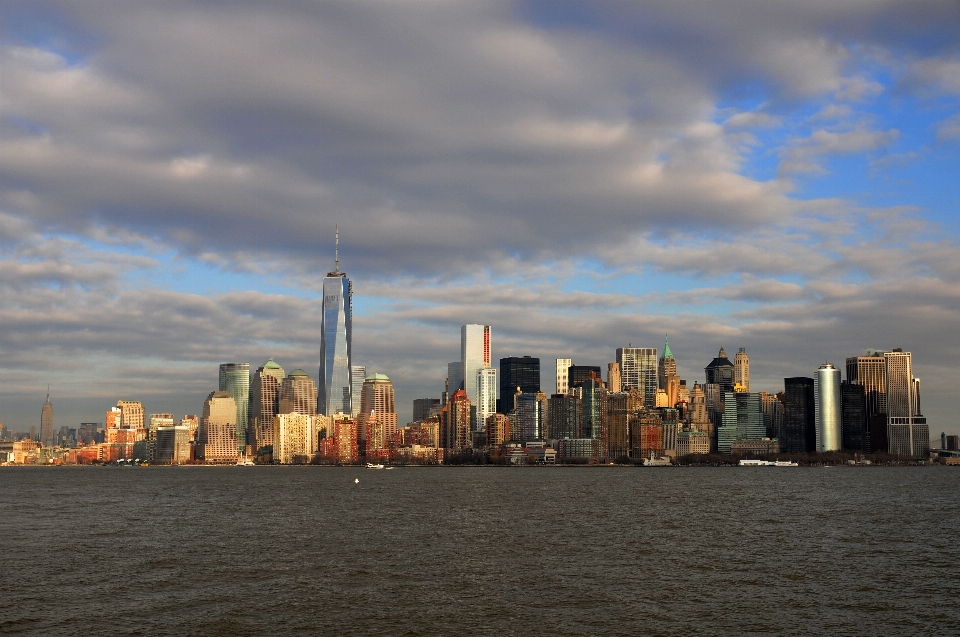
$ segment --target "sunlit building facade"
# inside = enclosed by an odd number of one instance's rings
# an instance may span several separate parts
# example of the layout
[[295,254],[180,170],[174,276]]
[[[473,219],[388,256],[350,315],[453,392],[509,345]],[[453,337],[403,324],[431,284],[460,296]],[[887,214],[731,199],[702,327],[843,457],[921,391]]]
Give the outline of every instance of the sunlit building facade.
[[282,367],[271,359],[257,369],[252,379],[249,395],[248,426],[248,433],[247,440],[256,450],[273,445],[274,441],[273,433],[273,419],[279,411],[280,388],[286,375]]
[[567,393],[569,388],[568,381],[568,374],[570,366],[573,364],[571,358],[556,358],[556,394],[562,395]]
[[244,448],[247,443],[247,434],[249,403],[250,377],[250,363],[222,363],[219,368],[219,390],[229,392],[235,401],[237,410],[236,421],[237,432],[236,436],[238,451],[242,456]]
[[922,415],[919,402],[919,380],[913,376],[911,353],[896,347],[893,351],[884,353],[886,370],[887,435],[890,454],[915,458],[929,458],[929,429],[926,420]]
[[206,464],[230,464],[235,463],[239,455],[236,437],[237,433],[236,424],[236,402],[228,392],[222,391],[216,391],[209,394],[204,404],[202,417],[200,421],[198,433],[198,454]]
[[841,371],[831,364],[825,363],[819,367],[814,378],[815,429],[816,433],[816,453],[822,453],[842,450]]
[[628,348],[617,348],[616,353],[617,362],[620,368],[621,390],[628,390],[632,387],[641,390],[644,395],[645,407],[650,408],[654,406],[658,387],[658,360],[656,348]]
[[54,446],[54,417],[52,404],[49,400],[49,392],[42,407],[41,416],[40,441],[43,446],[48,447]]

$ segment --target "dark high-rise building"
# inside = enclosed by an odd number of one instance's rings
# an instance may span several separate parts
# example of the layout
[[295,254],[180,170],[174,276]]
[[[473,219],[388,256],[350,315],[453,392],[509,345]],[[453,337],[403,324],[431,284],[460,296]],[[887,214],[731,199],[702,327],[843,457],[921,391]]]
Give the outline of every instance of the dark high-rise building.
[[706,384],[719,384],[721,392],[731,392],[734,390],[735,378],[735,365],[728,358],[724,348],[722,346],[717,357],[712,360],[704,369],[705,372]]
[[583,387],[585,382],[593,378],[599,381],[603,378],[600,366],[572,365],[568,371],[568,384],[570,388],[576,388]]
[[513,397],[518,387],[522,393],[537,394],[540,390],[540,359],[527,356],[521,357],[509,357],[500,359],[500,397],[497,402],[497,413],[505,413],[513,408]]
[[560,394],[554,394],[548,399],[547,420],[548,418],[547,433],[550,439],[581,438],[582,403],[580,397],[574,395]]
[[420,421],[431,417],[438,416],[442,407],[440,399],[426,398],[419,398],[413,400],[413,413],[412,417],[414,421]]
[[864,386],[846,381],[841,384],[842,424],[843,450],[861,453],[867,453],[871,451]]
[[604,424],[606,413],[606,392],[603,388],[601,382],[598,377],[587,380],[582,387],[582,425],[583,437],[602,440],[601,447],[605,453],[606,435]]
[[814,379],[806,377],[784,378],[785,390],[783,437],[781,444],[781,450],[788,453],[814,452],[816,444],[814,386]]

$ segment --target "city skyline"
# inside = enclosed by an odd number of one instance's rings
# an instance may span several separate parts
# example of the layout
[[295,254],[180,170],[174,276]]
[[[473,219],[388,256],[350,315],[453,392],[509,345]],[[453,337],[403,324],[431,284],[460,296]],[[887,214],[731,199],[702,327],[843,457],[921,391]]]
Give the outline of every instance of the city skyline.
[[415,397],[439,396],[448,363],[461,357],[457,331],[466,324],[493,325],[492,359],[528,355],[541,360],[541,388],[550,391],[557,357],[607,370],[610,351],[630,345],[660,350],[668,333],[681,377],[694,380],[722,345],[733,363],[740,346],[750,352],[750,391],[776,391],[787,377],[812,376],[825,360],[843,370],[845,359],[899,346],[913,353],[913,374],[923,379],[923,410],[933,432],[960,433],[951,384],[960,355],[958,187],[952,173],[960,157],[960,11],[954,2],[930,2],[905,13],[893,3],[784,6],[746,0],[725,0],[701,7],[677,3],[500,3],[402,7],[327,3],[284,7],[181,3],[112,5],[9,2],[0,9],[3,112],[0,125],[0,421],[16,431],[36,427],[48,383],[57,423],[98,421],[118,397],[138,398],[150,413],[194,413],[217,384],[220,363],[277,361],[318,378],[325,273],[335,261],[336,223],[343,234],[341,261],[355,284],[347,377],[336,386],[352,397],[351,366],[390,375],[403,422]]

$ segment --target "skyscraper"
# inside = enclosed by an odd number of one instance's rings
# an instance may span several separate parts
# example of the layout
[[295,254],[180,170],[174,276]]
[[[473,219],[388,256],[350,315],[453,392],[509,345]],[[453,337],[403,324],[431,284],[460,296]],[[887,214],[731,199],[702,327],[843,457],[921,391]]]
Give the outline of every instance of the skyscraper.
[[317,414],[317,403],[315,399],[317,392],[316,386],[312,378],[303,369],[298,369],[291,372],[283,381],[280,388],[278,407],[278,414],[295,413],[312,416]]
[[355,419],[360,412],[361,406],[361,397],[362,387],[366,377],[366,371],[365,366],[351,366],[351,410],[350,415]]
[[815,408],[816,452],[821,453],[841,450],[842,444],[841,375],[840,370],[828,362],[819,367],[814,379],[814,398]]
[[335,270],[327,274],[323,281],[323,299],[321,321],[321,355],[317,404],[320,412],[324,415],[330,416],[338,412],[348,414],[352,413],[351,347],[352,343],[352,285],[346,274],[339,271],[338,230],[337,226],[335,254]]
[[285,375],[282,367],[271,359],[257,369],[251,381],[249,396],[247,443],[253,445],[255,451],[261,447],[268,446],[273,444],[270,434],[274,416],[279,412],[279,400],[280,388]]
[[468,324],[461,327],[461,360],[464,383],[464,388],[471,403],[473,411],[471,419],[472,431],[484,430],[485,425],[485,419],[478,419],[478,384],[480,380],[479,370],[490,367],[491,334],[489,325]]
[[725,410],[721,426],[717,429],[718,451],[727,454],[731,453],[733,443],[740,441],[755,441],[760,440],[766,436],[766,428],[763,421],[762,404],[760,393],[738,392],[725,392],[724,400]]
[[722,346],[717,356],[704,368],[706,384],[718,384],[722,392],[733,392],[735,381],[735,365],[728,359],[724,348]]
[[812,452],[816,445],[814,394],[814,383],[813,379],[805,377],[784,378],[785,390],[783,437],[780,441],[782,451],[789,453],[797,453]]
[[242,455],[244,451],[244,447],[247,443],[247,433],[249,402],[250,376],[250,363],[222,363],[219,368],[219,390],[228,392],[233,397],[236,404],[237,412],[236,419],[238,452]]
[[546,429],[548,414],[548,407],[546,395],[540,392],[534,394],[522,393],[516,395],[516,406],[511,421],[511,439],[522,442],[542,440]]
[[863,386],[866,400],[867,418],[874,417],[887,412],[886,389],[886,361],[883,353],[875,350],[868,350],[866,355],[851,357],[846,358],[847,381]]
[[553,439],[576,438],[581,438],[582,404],[580,397],[566,394],[555,394],[548,399],[547,420],[548,424],[547,428],[549,437]]
[[578,365],[571,365],[568,371],[568,391],[575,389],[583,388],[584,383],[592,379],[602,382],[602,375],[600,366]]
[[395,395],[392,383],[385,374],[371,374],[365,378],[361,392],[361,406],[358,418],[358,435],[361,428],[364,432],[361,439],[365,442],[366,455],[374,455],[379,451],[388,449],[395,440],[398,426],[398,416],[395,410]]
[[676,375],[677,371],[677,364],[669,345],[668,339],[665,336],[665,343],[662,356],[658,360],[658,389],[668,389],[669,378]]
[[607,391],[615,393],[621,392],[622,386],[619,364],[615,362],[608,363],[607,380]]
[[568,390],[568,372],[569,368],[572,364],[572,359],[568,358],[556,358],[556,394],[566,394]]
[[225,391],[216,391],[209,394],[204,404],[202,417],[199,424],[198,437],[199,454],[208,464],[231,464],[235,462],[238,456],[236,435],[237,431],[235,419],[237,414],[236,403],[231,395]]
[[884,353],[886,374],[887,430],[889,454],[919,458],[929,458],[929,430],[926,420],[920,412],[919,399],[919,380],[913,376],[911,352],[905,352],[900,348],[896,348],[891,352]]
[[41,416],[40,439],[41,444],[46,447],[50,447],[54,446],[54,433],[53,429],[54,425],[53,407],[49,400],[49,391],[42,407]]
[[540,359],[527,356],[521,357],[506,357],[500,359],[500,396],[498,400],[498,413],[504,413],[513,408],[513,397],[518,387],[522,393],[535,394],[540,391]]
[[477,381],[476,385],[477,391],[476,404],[470,408],[474,414],[474,431],[484,431],[488,417],[496,413],[497,397],[497,368],[488,367],[481,367],[476,370]]
[[745,348],[741,347],[735,357],[734,364],[734,383],[741,385],[746,392],[750,392],[750,368],[749,359],[747,354]]
[[865,388],[861,385],[844,380],[841,385],[841,411],[843,450],[864,453],[868,453],[872,451],[866,412]]
[[656,392],[659,386],[658,381],[658,361],[656,348],[637,348],[629,347],[616,349],[617,362],[620,368],[621,390],[627,390],[632,387],[640,389],[644,395],[644,404],[646,408],[654,408],[656,400]]
[[463,366],[461,360],[448,363],[447,368],[447,385],[448,399],[457,391],[464,388]]

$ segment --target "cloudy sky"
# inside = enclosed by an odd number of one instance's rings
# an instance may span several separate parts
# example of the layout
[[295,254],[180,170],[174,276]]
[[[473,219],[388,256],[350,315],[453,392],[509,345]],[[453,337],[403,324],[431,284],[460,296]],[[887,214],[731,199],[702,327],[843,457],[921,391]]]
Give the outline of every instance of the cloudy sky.
[[415,397],[441,395],[447,362],[459,358],[459,325],[470,322],[493,325],[493,356],[540,355],[545,390],[553,391],[553,358],[606,366],[620,345],[661,347],[667,333],[681,373],[692,384],[721,346],[750,353],[754,390],[781,390],[783,376],[805,375],[869,348],[912,350],[932,433],[960,431],[954,400],[960,353],[960,5],[954,1],[809,0],[790,3],[753,0],[602,2],[73,2],[7,1],[0,6],[0,420],[17,431],[37,425],[48,382],[59,426],[99,420],[116,399],[142,399],[148,412],[196,413],[216,383],[219,362],[267,360],[318,372],[320,279],[333,265],[333,225],[341,225],[341,265],[355,283],[355,362],[393,378],[403,422]]

